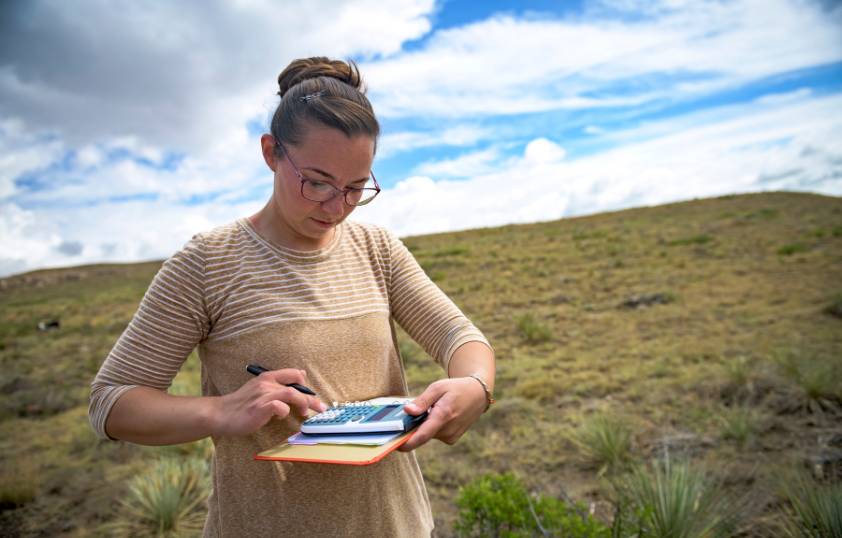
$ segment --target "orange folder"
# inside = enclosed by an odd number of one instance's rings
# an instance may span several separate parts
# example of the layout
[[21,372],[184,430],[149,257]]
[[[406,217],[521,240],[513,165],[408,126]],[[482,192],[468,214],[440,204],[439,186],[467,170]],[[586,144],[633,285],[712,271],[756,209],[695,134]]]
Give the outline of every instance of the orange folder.
[[356,465],[369,465],[377,462],[406,442],[413,434],[415,430],[412,430],[391,441],[379,446],[353,445],[349,444],[339,445],[321,444],[317,445],[292,445],[284,443],[259,453],[254,458],[258,460],[280,461]]

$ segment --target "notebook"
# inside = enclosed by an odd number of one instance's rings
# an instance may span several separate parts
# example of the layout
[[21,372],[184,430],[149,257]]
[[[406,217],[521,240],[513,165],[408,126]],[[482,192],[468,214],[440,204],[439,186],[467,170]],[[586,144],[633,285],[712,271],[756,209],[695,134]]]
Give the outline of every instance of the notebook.
[[[355,465],[369,465],[377,462],[409,440],[416,430],[413,429],[383,444],[377,445],[341,444],[316,444],[312,445],[283,443],[255,455],[254,459],[258,460]],[[413,400],[412,398],[400,397],[384,397],[370,400],[366,403],[387,405],[396,403],[405,404]]]

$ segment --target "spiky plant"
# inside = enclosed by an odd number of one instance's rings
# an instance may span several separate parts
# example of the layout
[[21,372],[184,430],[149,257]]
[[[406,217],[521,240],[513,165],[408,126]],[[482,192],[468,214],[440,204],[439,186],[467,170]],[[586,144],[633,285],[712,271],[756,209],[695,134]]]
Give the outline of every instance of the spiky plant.
[[609,414],[601,413],[587,419],[570,435],[570,439],[579,449],[587,460],[600,468],[597,474],[601,475],[610,470],[620,469],[628,465],[631,460],[632,446],[632,430],[623,419]]
[[120,511],[116,520],[104,526],[108,533],[115,536],[172,537],[196,534],[201,531],[205,518],[204,502],[208,496],[210,485],[207,463],[201,459],[194,457],[183,459],[169,457],[162,459],[155,463],[151,469],[133,478],[129,485],[127,496],[119,502]]
[[653,463],[650,468],[637,467],[629,474],[615,481],[619,509],[615,522],[614,535],[632,535],[656,538],[710,538],[730,535],[735,527],[741,503],[725,495],[717,481],[702,471],[694,468],[687,463],[672,463],[668,460]]
[[786,519],[784,528],[787,535],[794,538],[842,538],[842,483],[821,485],[802,474],[797,474],[780,481],[780,489],[784,497],[789,501],[790,507],[786,509]]

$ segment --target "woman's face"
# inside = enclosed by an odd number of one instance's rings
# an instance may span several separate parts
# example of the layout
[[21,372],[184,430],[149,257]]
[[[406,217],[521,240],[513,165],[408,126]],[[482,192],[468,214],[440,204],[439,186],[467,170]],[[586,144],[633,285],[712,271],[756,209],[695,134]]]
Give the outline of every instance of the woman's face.
[[374,141],[370,136],[361,135],[350,138],[337,129],[311,124],[306,130],[302,142],[297,145],[284,145],[289,157],[276,151],[274,137],[265,134],[261,140],[265,160],[274,172],[274,188],[272,206],[278,234],[285,246],[302,250],[318,249],[328,245],[333,238],[334,228],[352,212],[354,207],[348,205],[340,194],[325,202],[316,202],[305,199],[301,193],[301,181],[292,163],[296,166],[304,178],[327,183],[340,190],[350,187],[362,188],[369,179],[374,155]]

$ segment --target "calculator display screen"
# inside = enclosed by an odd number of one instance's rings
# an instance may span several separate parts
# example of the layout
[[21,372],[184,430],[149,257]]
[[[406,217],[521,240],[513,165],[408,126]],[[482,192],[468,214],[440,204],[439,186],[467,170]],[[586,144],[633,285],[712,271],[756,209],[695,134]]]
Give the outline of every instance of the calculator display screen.
[[375,414],[367,419],[366,422],[375,421],[379,420],[387,416],[393,411],[399,407],[398,405],[388,405],[390,406],[385,406],[379,411]]

